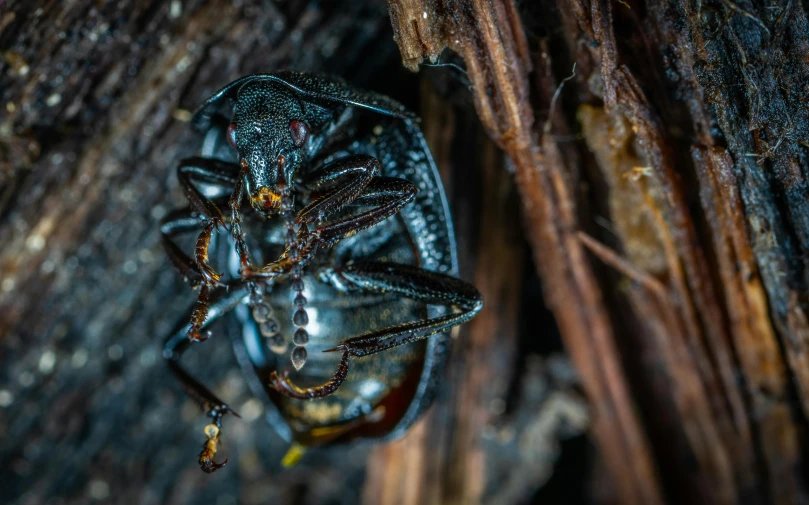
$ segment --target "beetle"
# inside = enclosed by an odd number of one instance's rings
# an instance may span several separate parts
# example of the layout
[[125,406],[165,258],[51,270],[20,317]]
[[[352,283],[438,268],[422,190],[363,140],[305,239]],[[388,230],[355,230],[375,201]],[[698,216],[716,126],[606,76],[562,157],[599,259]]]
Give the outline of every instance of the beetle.
[[[457,252],[447,200],[432,156],[410,110],[382,94],[357,90],[338,77],[283,71],[242,77],[216,92],[196,112],[191,123],[203,138],[200,155],[180,161],[176,174],[191,208],[170,212],[161,223],[162,243],[173,266],[199,290],[189,321],[181,323],[165,340],[163,354],[174,374],[211,420],[199,459],[201,470],[210,473],[225,465],[215,461],[224,415],[235,412],[181,366],[180,358],[189,345],[209,338],[208,325],[227,314],[234,314],[239,333],[233,344],[253,392],[267,395],[273,408],[272,425],[295,448],[285,462],[306,447],[358,440],[400,438],[431,403],[447,360],[451,328],[470,320],[482,307],[482,296],[473,286],[457,278]],[[198,232],[192,254],[184,252],[180,238]],[[227,264],[227,276],[212,266],[214,260]],[[289,356],[294,371],[277,372]]]

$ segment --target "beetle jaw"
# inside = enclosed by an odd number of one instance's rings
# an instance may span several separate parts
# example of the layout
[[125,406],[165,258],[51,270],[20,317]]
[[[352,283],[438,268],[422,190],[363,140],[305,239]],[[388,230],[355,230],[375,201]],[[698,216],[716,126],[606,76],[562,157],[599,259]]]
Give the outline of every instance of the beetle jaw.
[[264,186],[265,187],[259,187],[256,192],[250,195],[251,206],[260,213],[266,217],[280,212],[281,208],[282,196],[280,192],[274,191],[268,187]]

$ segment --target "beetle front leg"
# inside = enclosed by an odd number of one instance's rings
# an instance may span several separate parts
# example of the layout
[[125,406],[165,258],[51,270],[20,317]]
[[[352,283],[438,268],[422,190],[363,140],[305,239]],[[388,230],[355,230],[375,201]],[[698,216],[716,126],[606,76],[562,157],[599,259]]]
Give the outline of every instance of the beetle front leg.
[[335,375],[327,383],[303,390],[290,381],[286,375],[280,376],[274,372],[270,377],[271,385],[282,394],[296,399],[310,399],[326,396],[336,391],[347,376],[349,358],[367,356],[398,346],[418,341],[468,321],[480,311],[483,305],[482,296],[473,286],[456,278],[412,266],[392,263],[366,262],[353,264],[327,272],[326,278],[332,277],[333,282],[349,290],[356,290],[397,293],[405,297],[428,304],[448,307],[453,313],[425,320],[405,323],[373,331],[361,336],[348,339],[336,347],[325,352],[341,351],[343,355]]
[[202,280],[202,276],[195,261],[186,254],[181,249],[174,240],[175,236],[185,233],[199,230],[200,218],[197,213],[187,209],[180,209],[172,212],[165,217],[161,222],[161,241],[164,249],[169,259],[176,270],[194,285],[199,284]]
[[[315,240],[320,246],[327,247],[333,246],[338,241],[351,236],[365,229],[376,225],[400,211],[404,206],[413,201],[418,191],[415,185],[404,179],[388,177],[374,177],[355,198],[345,202],[340,206],[363,207],[372,207],[368,211],[358,214],[347,216],[338,220],[320,224],[303,239]],[[311,224],[316,222],[324,216],[314,211],[318,208],[319,201],[315,201],[302,210],[296,218],[296,223]]]
[[[210,473],[223,466],[228,462],[217,463],[214,459],[220,440],[222,423],[222,418],[228,413],[239,415],[200,382],[188,373],[180,364],[181,355],[189,348],[191,342],[187,337],[191,324],[187,324],[176,329],[164,342],[163,356],[168,362],[169,368],[183,386],[189,396],[200,405],[208,417],[212,417],[212,422],[204,428],[206,439],[199,457],[200,466],[203,471]],[[221,288],[213,293],[207,315],[200,323],[200,329],[205,328],[231,310],[244,300],[248,293],[248,289],[242,282],[225,288]]]
[[219,284],[220,276],[208,263],[208,246],[215,229],[224,225],[224,217],[218,206],[204,195],[197,187],[195,183],[205,183],[228,189],[238,186],[239,177],[243,173],[242,168],[237,165],[214,159],[195,157],[182,160],[178,168],[178,178],[186,197],[194,208],[207,222],[199,236],[196,244],[194,257],[204,282],[209,285]]
[[[298,258],[292,258],[287,250],[280,259],[267,265],[259,270],[244,270],[244,278],[261,277],[271,278],[289,273],[294,265],[306,266],[318,248],[332,246],[342,239],[349,237],[364,229],[374,226],[395,214],[414,199],[417,192],[416,186],[404,179],[387,177],[374,177],[363,189],[357,197],[336,207],[332,206],[333,211],[346,206],[356,207],[365,206],[372,207],[368,211],[354,215],[350,215],[334,221],[321,224],[315,229],[311,231],[304,229],[300,232],[298,239],[299,245]],[[301,211],[295,220],[305,224],[313,224],[318,213],[314,212],[321,200],[317,200]]]

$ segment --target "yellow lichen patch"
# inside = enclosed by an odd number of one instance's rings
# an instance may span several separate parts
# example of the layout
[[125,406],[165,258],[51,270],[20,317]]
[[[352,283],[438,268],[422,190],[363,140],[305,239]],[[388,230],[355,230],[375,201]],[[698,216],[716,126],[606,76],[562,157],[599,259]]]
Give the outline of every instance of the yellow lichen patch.
[[579,107],[577,115],[588,147],[595,157],[609,190],[608,200],[612,230],[620,238],[628,260],[635,267],[658,277],[667,275],[668,267],[656,220],[650,205],[656,205],[662,195],[652,168],[637,153],[635,146],[635,136],[627,120],[621,116],[610,116],[602,108],[586,105]]

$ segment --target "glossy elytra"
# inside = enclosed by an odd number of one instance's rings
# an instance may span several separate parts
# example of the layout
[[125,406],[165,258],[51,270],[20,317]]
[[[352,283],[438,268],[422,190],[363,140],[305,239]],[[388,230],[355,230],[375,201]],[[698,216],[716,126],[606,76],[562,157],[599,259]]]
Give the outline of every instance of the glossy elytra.
[[[247,76],[228,85],[207,100],[193,118],[203,139],[200,155],[180,161],[177,175],[192,209],[172,212],[162,223],[163,244],[173,265],[200,291],[189,317],[165,341],[164,354],[173,372],[210,418],[198,464],[208,473],[224,465],[213,460],[223,431],[222,420],[232,409],[180,366],[181,355],[191,344],[209,338],[208,325],[224,316],[237,328],[233,344],[251,389],[265,398],[274,428],[300,453],[303,447],[337,443],[361,438],[388,439],[401,436],[431,403],[447,358],[449,329],[471,319],[483,305],[478,290],[457,278],[457,255],[449,211],[437,170],[412,113],[387,96],[356,90],[337,77],[288,72]],[[182,250],[182,237],[196,234],[191,255]]]

